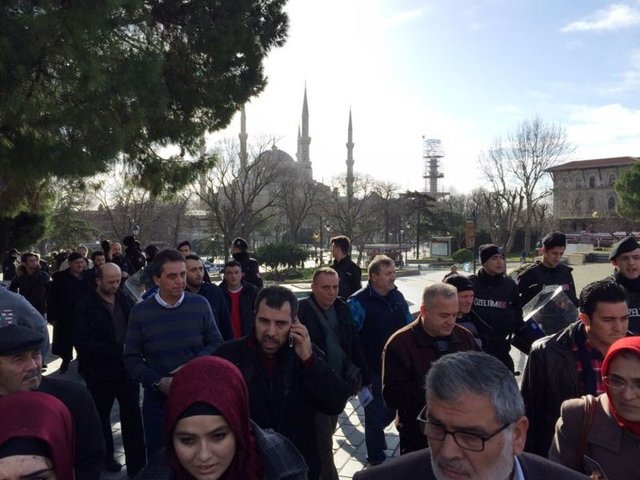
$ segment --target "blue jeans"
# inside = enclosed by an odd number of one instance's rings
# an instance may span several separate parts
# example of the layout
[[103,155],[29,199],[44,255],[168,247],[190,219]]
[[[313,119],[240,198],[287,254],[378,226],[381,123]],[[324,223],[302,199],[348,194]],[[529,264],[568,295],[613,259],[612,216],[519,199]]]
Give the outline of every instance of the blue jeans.
[[367,459],[369,463],[380,463],[386,459],[385,451],[387,447],[384,430],[395,418],[395,410],[389,409],[384,403],[382,395],[381,373],[372,372],[373,379],[371,388],[373,396],[373,400],[364,408],[365,416],[365,441],[367,449]]
[[166,397],[163,393],[150,390],[145,390],[143,399],[142,412],[144,428],[144,434],[146,446],[147,459],[151,459],[154,453],[166,446],[167,434],[165,430],[165,407]]

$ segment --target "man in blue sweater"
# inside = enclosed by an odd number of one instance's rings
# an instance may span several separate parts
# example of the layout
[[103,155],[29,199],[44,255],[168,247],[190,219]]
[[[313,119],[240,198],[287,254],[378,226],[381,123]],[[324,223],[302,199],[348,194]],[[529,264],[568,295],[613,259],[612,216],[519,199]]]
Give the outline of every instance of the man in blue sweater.
[[147,458],[164,446],[166,436],[164,430],[164,406],[172,379],[172,375],[187,362],[197,356],[211,354],[222,342],[222,337],[216,325],[211,308],[205,298],[185,291],[186,279],[185,259],[177,250],[164,250],[156,256],[152,265],[152,277],[159,290],[155,295],[136,305],[131,312],[127,329],[124,352],[125,366],[132,377],[140,382],[144,389],[143,412]]

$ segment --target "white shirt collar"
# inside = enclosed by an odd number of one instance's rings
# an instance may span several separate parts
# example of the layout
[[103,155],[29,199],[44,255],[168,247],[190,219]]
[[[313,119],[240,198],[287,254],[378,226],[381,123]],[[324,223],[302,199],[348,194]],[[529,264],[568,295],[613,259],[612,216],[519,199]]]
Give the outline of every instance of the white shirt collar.
[[179,307],[183,301],[185,297],[185,293],[183,292],[181,296],[178,300],[174,305],[172,305],[168,303],[164,300],[162,298],[159,291],[155,294],[155,298],[158,303],[163,307],[171,309]]

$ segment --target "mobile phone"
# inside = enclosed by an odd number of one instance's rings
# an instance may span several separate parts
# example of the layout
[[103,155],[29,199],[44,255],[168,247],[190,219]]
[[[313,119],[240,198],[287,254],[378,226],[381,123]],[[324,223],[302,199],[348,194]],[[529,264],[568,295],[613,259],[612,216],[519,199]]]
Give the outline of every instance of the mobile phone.
[[[289,347],[292,348],[293,348],[294,344],[294,342],[292,334],[290,332],[289,337]],[[292,318],[292,325],[296,323],[298,321],[297,317],[293,317],[295,318]]]

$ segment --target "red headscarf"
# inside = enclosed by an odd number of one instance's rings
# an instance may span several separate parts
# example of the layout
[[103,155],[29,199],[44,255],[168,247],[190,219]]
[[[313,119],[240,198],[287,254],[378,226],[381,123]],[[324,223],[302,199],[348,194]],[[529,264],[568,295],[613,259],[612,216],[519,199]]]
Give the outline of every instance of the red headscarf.
[[[621,353],[622,351],[626,351],[634,353],[640,362],[640,337],[636,336],[630,336],[617,340],[609,349],[601,367],[602,377],[607,376],[609,372],[610,364],[614,357]],[[635,434],[640,436],[640,422],[632,422],[622,418],[616,410],[611,397],[611,391],[605,382],[604,388],[610,404],[610,410],[620,427],[628,429]]]
[[[225,480],[258,480],[262,478],[262,463],[257,451],[254,437],[250,429],[249,420],[248,394],[242,374],[236,366],[222,358],[210,356],[201,356],[192,360],[176,373],[172,381],[166,405],[166,427],[170,436],[182,412],[196,403],[204,403],[214,406],[222,414],[236,438],[236,452],[234,458],[225,475]],[[191,478],[177,460],[173,446],[173,440],[169,439],[167,450],[172,465],[182,480]]]
[[58,479],[68,479],[72,480],[75,478],[73,466],[74,460],[74,434],[71,416],[66,406],[53,396],[41,392],[30,391],[10,394],[0,398],[0,446],[12,438],[27,438],[41,440],[47,444],[49,452],[49,458],[52,462],[54,471]]

